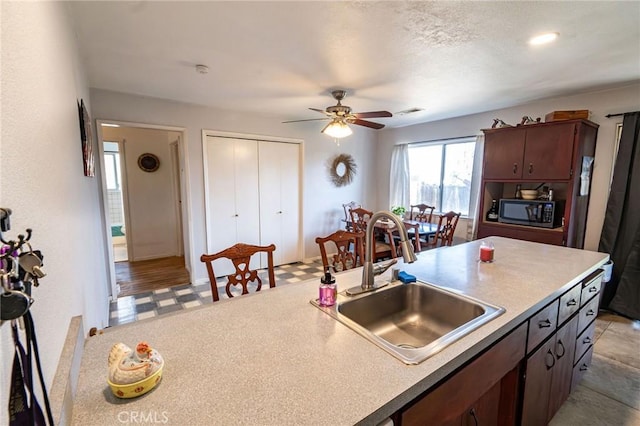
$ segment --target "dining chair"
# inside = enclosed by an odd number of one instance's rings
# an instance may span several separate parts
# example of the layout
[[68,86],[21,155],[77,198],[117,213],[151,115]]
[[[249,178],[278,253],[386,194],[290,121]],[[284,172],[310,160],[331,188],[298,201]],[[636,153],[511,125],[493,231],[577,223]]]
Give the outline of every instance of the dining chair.
[[[317,237],[315,240],[320,249],[324,270],[327,271],[331,268],[336,272],[351,269],[362,265],[363,261],[363,242],[365,235],[363,232],[354,232],[339,230],[325,237]],[[327,253],[327,243],[333,242],[337,251],[330,259]]]
[[[392,232],[388,228],[382,229],[374,229],[373,238],[375,244],[373,252],[373,262],[386,258],[396,258],[397,254]],[[369,220],[373,216],[373,212],[360,207],[351,210],[351,220],[354,232],[363,232],[366,236],[366,231]],[[363,238],[363,250],[365,250],[367,244],[372,243]]]
[[435,207],[424,204],[419,204],[415,205],[411,205],[410,219],[420,222],[424,222],[431,223],[432,219],[433,212]]
[[440,246],[452,246],[453,237],[461,214],[459,211],[458,213],[451,211],[438,215],[438,224],[437,231],[432,240],[425,241],[423,240],[420,242],[430,248],[434,248]]
[[248,294],[249,283],[257,283],[255,291],[260,291],[262,286],[262,280],[259,275],[257,270],[251,270],[249,265],[252,256],[259,253],[266,253],[268,265],[267,270],[269,282],[269,287],[272,288],[276,286],[274,268],[273,253],[276,248],[274,244],[263,246],[251,245],[242,243],[238,243],[215,254],[204,254],[199,258],[206,266],[211,286],[213,301],[218,301],[219,297],[215,274],[213,266],[213,261],[217,259],[229,259],[233,264],[235,268],[235,272],[226,276],[227,280],[226,289],[226,293],[229,298],[234,297],[231,291],[231,286],[241,285],[242,289],[242,295]]
[[360,204],[354,201],[344,204],[342,204],[344,212],[345,230],[349,231],[353,231],[353,227],[351,223],[351,213],[350,215],[351,210],[356,208],[360,208],[361,206]]

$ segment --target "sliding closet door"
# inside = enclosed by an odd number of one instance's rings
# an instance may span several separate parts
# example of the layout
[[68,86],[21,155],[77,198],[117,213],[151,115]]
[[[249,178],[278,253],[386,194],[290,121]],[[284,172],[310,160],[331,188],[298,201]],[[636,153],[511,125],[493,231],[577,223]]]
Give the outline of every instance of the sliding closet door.
[[[239,242],[250,244],[260,244],[260,236],[258,154],[257,141],[208,136],[204,145],[205,195],[207,246],[208,253],[214,253],[229,247]],[[233,272],[233,266],[227,261],[214,261],[214,268],[217,276]],[[252,258],[251,267],[260,267],[260,260]]]
[[300,173],[299,144],[259,141],[259,148],[260,212],[260,237],[262,245],[275,244],[274,261],[275,265],[286,264],[302,260],[301,253],[299,191],[300,187]]

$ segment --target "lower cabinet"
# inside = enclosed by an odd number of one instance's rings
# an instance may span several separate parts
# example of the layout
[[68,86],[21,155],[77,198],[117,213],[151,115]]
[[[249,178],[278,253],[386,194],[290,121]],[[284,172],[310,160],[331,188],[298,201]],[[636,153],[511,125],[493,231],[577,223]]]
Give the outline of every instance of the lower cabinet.
[[520,371],[520,364],[523,358],[526,344],[527,323],[523,324],[440,385],[406,406],[393,416],[394,425],[458,425],[511,425],[516,424],[517,401]]
[[562,327],[527,359],[522,417],[522,425],[543,425],[548,422],[570,394],[578,317],[574,317]]

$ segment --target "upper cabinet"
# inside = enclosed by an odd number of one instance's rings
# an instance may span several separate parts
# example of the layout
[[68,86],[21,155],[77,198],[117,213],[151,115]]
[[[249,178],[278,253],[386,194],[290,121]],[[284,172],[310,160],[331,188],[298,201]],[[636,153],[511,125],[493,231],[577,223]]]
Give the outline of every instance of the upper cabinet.
[[566,180],[571,179],[574,136],[577,132],[577,122],[565,123],[542,124],[499,129],[485,130],[484,173],[484,179],[509,180]]

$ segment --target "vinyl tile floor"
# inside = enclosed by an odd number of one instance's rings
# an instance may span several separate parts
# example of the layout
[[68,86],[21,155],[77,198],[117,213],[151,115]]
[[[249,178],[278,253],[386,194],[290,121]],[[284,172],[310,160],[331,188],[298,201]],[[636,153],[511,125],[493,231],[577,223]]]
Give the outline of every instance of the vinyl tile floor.
[[[110,316],[109,325],[114,326],[154,317],[168,313],[212,303],[212,296],[210,284],[194,285],[189,284],[181,285],[130,296],[121,297],[110,304]],[[324,274],[321,260],[316,260],[309,263],[296,263],[275,267],[275,278],[278,287],[320,277]],[[218,278],[218,292],[221,298],[228,298],[225,290],[226,278]],[[266,275],[266,271],[260,271],[260,277]],[[269,281],[263,278],[264,283]]]
[[628,319],[602,310],[596,319],[595,344],[591,366],[580,383],[550,422],[550,426],[603,426],[607,425],[624,426],[640,426],[640,321]]

